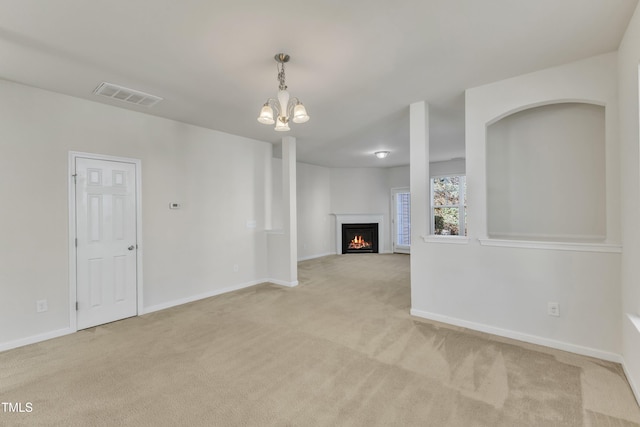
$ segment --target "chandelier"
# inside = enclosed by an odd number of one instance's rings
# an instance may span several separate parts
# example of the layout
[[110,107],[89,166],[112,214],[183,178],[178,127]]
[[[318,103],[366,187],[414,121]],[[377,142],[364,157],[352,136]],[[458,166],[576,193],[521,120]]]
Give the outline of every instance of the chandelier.
[[[289,121],[291,120],[295,123],[304,123],[308,121],[309,117],[304,106],[297,97],[290,98],[285,81],[285,63],[289,62],[290,56],[283,53],[279,53],[274,56],[277,63],[279,90],[277,99],[269,98],[262,107],[259,116],[257,120],[263,124],[272,125],[275,123],[275,131],[289,131]],[[278,115],[274,118],[274,109]]]

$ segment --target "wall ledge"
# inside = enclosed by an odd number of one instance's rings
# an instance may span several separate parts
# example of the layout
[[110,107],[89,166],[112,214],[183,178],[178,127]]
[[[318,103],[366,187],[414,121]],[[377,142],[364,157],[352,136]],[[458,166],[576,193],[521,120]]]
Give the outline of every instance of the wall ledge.
[[481,246],[504,247],[534,249],[553,250],[564,251],[587,252],[614,253],[622,253],[622,245],[598,243],[583,243],[561,242],[528,241],[520,240],[498,239],[480,238],[478,240]]
[[421,236],[425,243],[434,243],[455,244],[468,244],[470,239],[466,236],[454,236],[428,235],[426,236]]

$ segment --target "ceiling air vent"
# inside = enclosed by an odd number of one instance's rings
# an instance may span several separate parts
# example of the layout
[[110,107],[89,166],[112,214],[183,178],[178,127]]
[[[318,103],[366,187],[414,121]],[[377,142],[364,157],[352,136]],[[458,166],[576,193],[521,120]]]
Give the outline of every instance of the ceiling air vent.
[[94,90],[94,94],[122,101],[133,104],[149,107],[151,107],[164,99],[162,98],[139,91],[116,85],[111,83],[103,82]]

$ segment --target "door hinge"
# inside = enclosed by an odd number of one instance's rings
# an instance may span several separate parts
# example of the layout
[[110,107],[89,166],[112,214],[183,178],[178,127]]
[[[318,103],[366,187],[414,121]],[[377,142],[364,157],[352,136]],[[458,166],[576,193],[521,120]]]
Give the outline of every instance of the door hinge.
[[79,239],[75,238],[75,246],[77,249],[78,245],[78,240]]
[[76,311],[80,310],[79,309],[79,304],[76,300],[75,307]]
[[73,174],[72,176],[74,180],[74,184],[78,182],[76,180],[77,178],[77,174]]

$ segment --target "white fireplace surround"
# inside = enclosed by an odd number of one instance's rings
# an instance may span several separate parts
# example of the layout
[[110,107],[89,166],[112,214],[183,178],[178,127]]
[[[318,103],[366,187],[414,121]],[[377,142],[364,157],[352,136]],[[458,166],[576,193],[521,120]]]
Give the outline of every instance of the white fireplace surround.
[[374,223],[378,223],[378,243],[379,253],[383,252],[385,242],[384,239],[385,234],[384,227],[384,214],[340,214],[332,213],[336,218],[336,237],[335,241],[336,243],[336,254],[342,254],[342,224]]

